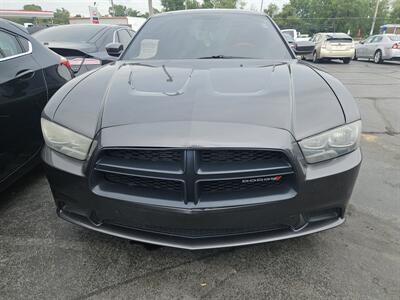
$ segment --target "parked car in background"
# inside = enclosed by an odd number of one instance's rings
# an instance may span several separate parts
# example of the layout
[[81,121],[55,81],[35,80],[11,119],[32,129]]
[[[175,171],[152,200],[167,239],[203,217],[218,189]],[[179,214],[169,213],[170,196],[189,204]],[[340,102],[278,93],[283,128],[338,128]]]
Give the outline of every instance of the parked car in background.
[[35,38],[55,52],[67,58],[73,71],[77,74],[81,74],[115,60],[115,57],[108,55],[106,49],[106,45],[110,43],[119,43],[126,47],[129,43],[135,32],[126,26],[122,26],[103,24],[77,24],[75,25],[63,25],[45,29],[33,34]]
[[305,55],[312,53],[314,51],[315,45],[313,42],[309,41],[295,41],[293,37],[285,32],[283,33],[282,33],[288,43],[290,47],[295,53],[295,54],[299,56],[303,59]]
[[150,17],[118,60],[71,80],[50,100],[42,114],[42,128],[46,142],[42,152],[47,174],[59,216],[68,221],[89,229],[138,241],[191,249],[214,248],[258,243],[302,236],[335,227],[343,223],[347,206],[361,163],[359,144],[361,129],[360,115],[355,100],[342,84],[332,76],[299,62],[270,18],[263,14],[239,10],[198,9],[158,14]]
[[290,36],[294,39],[295,42],[300,41],[309,41],[311,39],[309,35],[305,34],[302,34],[295,29],[282,29],[281,32]]
[[315,48],[311,55],[307,55],[305,59],[312,59],[316,63],[322,60],[341,59],[343,63],[348,64],[354,56],[354,46],[353,39],[348,35],[344,33],[318,33],[313,36],[314,37],[310,40],[315,43]]
[[43,141],[40,126],[40,118],[42,110],[50,97],[66,82],[71,79],[72,73],[66,60],[42,45],[30,36],[24,27],[0,18],[0,138],[0,191],[4,189],[16,179],[25,173],[39,161],[39,154]]
[[354,59],[363,58],[372,59],[376,63],[381,63],[385,60],[400,60],[400,35],[390,34],[382,34],[378,35],[371,36],[364,40],[355,46],[355,50]]

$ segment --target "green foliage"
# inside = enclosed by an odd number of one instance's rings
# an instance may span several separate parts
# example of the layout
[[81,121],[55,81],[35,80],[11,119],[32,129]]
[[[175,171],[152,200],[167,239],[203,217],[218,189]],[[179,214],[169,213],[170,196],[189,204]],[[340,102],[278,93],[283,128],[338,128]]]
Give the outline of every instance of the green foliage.
[[200,8],[200,5],[198,1],[194,0],[186,0],[186,5],[187,9],[196,9]]
[[[377,0],[290,0],[287,4],[283,6],[281,11],[273,16],[273,18],[280,28],[294,28],[303,33],[307,33],[312,34],[316,32],[329,31],[343,32],[347,33],[349,31],[352,36],[365,36],[369,34],[376,3]],[[376,21],[375,32],[379,31],[379,26],[389,21],[390,4],[389,0],[380,0],[379,8]],[[400,0],[395,1],[400,3]]]
[[279,7],[275,4],[274,3],[270,3],[267,8],[268,9],[264,9],[264,13],[265,13],[269,16],[273,18],[273,17],[277,15],[279,11]]
[[27,10],[36,11],[42,10],[41,6],[33,4],[27,4],[23,6],[23,10]]
[[170,11],[181,10],[185,9],[184,0],[161,0],[161,3],[164,8],[165,11]]
[[56,11],[54,13],[54,17],[53,22],[56,24],[69,24],[69,19],[70,15],[69,11],[64,8],[60,8],[62,9],[56,9]]
[[109,10],[110,15],[117,16],[115,17],[122,16],[127,16],[126,10],[127,10],[126,6],[122,5],[114,4],[113,7],[110,7]]

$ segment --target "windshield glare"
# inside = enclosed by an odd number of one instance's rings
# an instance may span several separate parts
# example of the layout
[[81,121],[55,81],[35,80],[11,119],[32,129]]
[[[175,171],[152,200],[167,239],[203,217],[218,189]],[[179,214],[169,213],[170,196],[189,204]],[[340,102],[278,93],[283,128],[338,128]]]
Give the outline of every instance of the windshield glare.
[[260,15],[232,14],[215,14],[192,14],[163,16],[151,18],[137,34],[122,59],[127,60],[178,59],[215,58],[236,58],[283,59],[292,58],[274,26],[267,17]]

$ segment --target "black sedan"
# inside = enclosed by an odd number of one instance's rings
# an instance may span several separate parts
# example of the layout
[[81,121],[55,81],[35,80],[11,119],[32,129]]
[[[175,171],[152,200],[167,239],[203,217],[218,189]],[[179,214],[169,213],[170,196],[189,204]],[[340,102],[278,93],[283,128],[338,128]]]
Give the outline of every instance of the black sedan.
[[23,27],[0,18],[0,134],[1,140],[0,145],[0,191],[4,189],[13,181],[26,172],[33,166],[41,160],[39,154],[43,141],[40,126],[40,118],[42,110],[50,97],[67,81],[71,78],[72,74],[68,67],[68,63],[58,55],[43,46],[31,37]]
[[104,24],[78,24],[74,25],[65,25],[48,28],[34,33],[33,36],[43,44],[55,52],[67,58],[73,71],[77,74],[81,74],[115,60],[115,57],[108,55],[106,49],[106,45],[110,43],[120,43],[126,47],[134,35],[134,31],[125,26],[110,25]]
[[[150,18],[117,61],[70,81],[51,100],[43,112],[42,128],[46,141],[42,154],[59,216],[68,221],[93,230],[133,240],[190,249],[197,249],[243,245],[297,237],[335,227],[343,223],[348,202],[357,177],[361,161],[359,143],[361,124],[358,108],[352,96],[337,79],[297,60],[276,25],[266,15],[236,10],[194,10],[161,14]],[[108,48],[112,54],[117,54],[123,45],[114,44]]]

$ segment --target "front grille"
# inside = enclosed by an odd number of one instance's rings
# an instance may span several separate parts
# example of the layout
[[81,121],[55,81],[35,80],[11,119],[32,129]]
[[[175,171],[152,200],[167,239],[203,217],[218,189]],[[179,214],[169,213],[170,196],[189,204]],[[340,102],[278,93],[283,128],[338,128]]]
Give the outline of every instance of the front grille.
[[207,181],[201,184],[201,191],[204,192],[209,193],[240,192],[247,191],[264,190],[273,188],[277,186],[283,182],[276,183],[278,182],[264,181],[258,181],[247,183],[243,182],[243,179],[235,179],[233,180],[225,180]]
[[[141,148],[137,149],[107,149],[100,152],[96,161],[91,183],[95,186],[100,186],[97,190],[115,191],[121,188],[119,192],[134,197],[133,201],[144,201],[142,197],[160,200],[160,206],[167,203],[162,203],[163,199],[168,201],[167,205],[171,205],[171,201],[181,202],[180,206],[184,206],[190,203],[201,207],[202,203],[219,202],[221,206],[225,200],[252,199],[287,193],[294,190],[294,171],[286,155],[280,151],[253,149],[180,149],[162,148],[146,149]],[[271,180],[274,176],[278,176],[282,179],[278,181]]]
[[143,177],[122,175],[120,174],[107,173],[103,175],[107,181],[124,185],[135,188],[154,189],[159,190],[163,190],[177,192],[181,192],[183,189],[182,182],[171,180],[167,180]]
[[157,162],[179,162],[183,160],[183,151],[179,150],[165,150],[161,151],[157,150],[143,150],[121,149],[115,149],[111,150],[106,150],[104,155],[111,157],[116,158],[133,161]]
[[276,152],[259,150],[204,150],[200,152],[200,161],[206,163],[233,163],[238,162],[242,163],[258,161],[267,161],[275,159],[283,159],[284,154],[280,152]]

